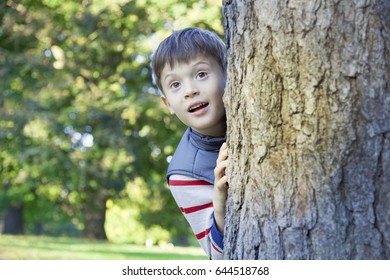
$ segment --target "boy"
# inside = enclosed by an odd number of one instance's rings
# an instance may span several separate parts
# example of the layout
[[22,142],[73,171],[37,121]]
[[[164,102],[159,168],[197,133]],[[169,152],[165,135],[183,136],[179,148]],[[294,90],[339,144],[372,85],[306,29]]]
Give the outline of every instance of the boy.
[[202,247],[210,259],[223,259],[223,237],[225,210],[225,205],[227,194],[227,179],[225,175],[225,171],[227,164],[227,147],[225,143],[226,125],[226,115],[222,99],[226,80],[226,49],[224,43],[215,33],[195,28],[188,28],[174,32],[159,45],[152,58],[153,77],[162,93],[162,100],[169,109],[171,113],[175,115],[188,127],[181,140],[169,165],[167,179],[172,194],[195,234]]

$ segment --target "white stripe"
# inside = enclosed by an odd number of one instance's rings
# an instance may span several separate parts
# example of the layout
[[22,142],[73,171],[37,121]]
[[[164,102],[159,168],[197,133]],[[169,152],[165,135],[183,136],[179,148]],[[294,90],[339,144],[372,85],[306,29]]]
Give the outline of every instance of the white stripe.
[[[212,202],[213,194],[213,186],[196,185],[194,186],[170,186],[171,192],[179,207],[186,208],[204,205]],[[205,231],[211,227],[213,220],[212,216],[213,214],[213,208],[208,208],[188,214],[184,214],[184,215],[191,227],[195,235]],[[211,239],[211,235],[210,233],[200,240],[199,243],[209,257],[213,259],[223,259],[223,255],[216,251],[211,244],[212,241],[216,247],[219,248]],[[192,177],[176,174],[174,174],[169,177],[173,180],[195,181],[199,180]]]

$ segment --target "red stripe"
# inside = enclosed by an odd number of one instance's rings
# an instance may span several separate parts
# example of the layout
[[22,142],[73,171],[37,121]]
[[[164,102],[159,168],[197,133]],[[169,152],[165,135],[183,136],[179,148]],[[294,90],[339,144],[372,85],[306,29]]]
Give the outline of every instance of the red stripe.
[[200,233],[196,234],[196,238],[199,240],[205,237],[210,232],[210,228],[208,229],[207,229],[204,231]]
[[201,180],[169,180],[169,185],[172,186],[191,186],[202,185],[200,186],[213,185],[205,181]]
[[218,247],[215,246],[217,245],[213,245],[215,244],[211,242],[212,247],[217,251],[217,252],[222,254],[222,250],[221,252]]
[[207,204],[196,206],[185,208],[180,207],[180,209],[183,213],[188,214],[195,212],[200,211],[204,209],[213,207],[213,203],[209,203]]

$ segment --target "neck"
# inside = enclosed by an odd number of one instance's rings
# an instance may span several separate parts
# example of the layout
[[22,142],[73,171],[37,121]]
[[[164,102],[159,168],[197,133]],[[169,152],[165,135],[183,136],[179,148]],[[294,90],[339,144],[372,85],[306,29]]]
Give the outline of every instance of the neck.
[[227,127],[226,122],[226,118],[222,121],[224,122],[219,123],[218,125],[211,128],[200,131],[193,128],[190,128],[193,130],[205,136],[216,137],[224,137],[226,134]]

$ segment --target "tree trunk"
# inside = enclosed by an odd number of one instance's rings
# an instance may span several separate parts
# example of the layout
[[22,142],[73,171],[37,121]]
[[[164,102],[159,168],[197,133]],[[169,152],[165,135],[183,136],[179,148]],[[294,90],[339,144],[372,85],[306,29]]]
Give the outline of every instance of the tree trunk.
[[83,207],[84,213],[83,211],[84,217],[84,228],[81,237],[91,239],[106,240],[107,238],[104,227],[105,223],[106,211],[106,204],[107,198],[103,193],[99,192],[89,192],[88,194],[89,196]]
[[232,1],[224,0],[225,33],[228,50],[228,80],[224,100],[227,110],[228,126],[229,166],[227,171],[229,182],[225,235],[225,259],[390,259],[390,61],[390,2],[386,0],[296,0]]
[[5,214],[3,225],[2,233],[5,234],[24,234],[23,210],[23,206],[11,206],[13,205],[9,206]]

